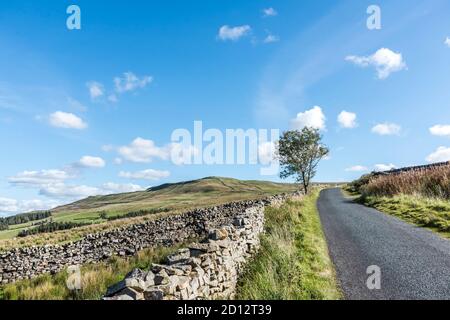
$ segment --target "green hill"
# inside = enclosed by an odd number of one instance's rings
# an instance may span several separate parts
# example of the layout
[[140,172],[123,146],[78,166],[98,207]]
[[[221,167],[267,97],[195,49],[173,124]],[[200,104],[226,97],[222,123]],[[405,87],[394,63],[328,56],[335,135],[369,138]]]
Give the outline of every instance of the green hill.
[[[198,207],[211,206],[233,201],[262,198],[273,194],[296,191],[297,186],[292,184],[285,184],[263,181],[245,181],[229,178],[209,177],[203,179],[162,185],[138,192],[91,197],[66,205],[51,210],[51,217],[38,222],[71,222],[79,224],[90,224],[72,230],[60,231],[44,236],[46,242],[57,242],[70,240],[88,233],[106,230],[123,225],[141,222],[145,218],[159,214],[170,214]],[[36,221],[18,225],[11,225],[8,230],[0,231],[0,248],[15,246],[15,242],[19,241],[24,245],[40,243],[42,235],[32,236],[16,240],[12,239],[21,231],[33,228]],[[146,217],[129,218],[133,215],[146,215]]]
[[295,186],[291,184],[284,184],[262,181],[243,181],[231,178],[209,177],[203,179],[169,184],[165,184],[151,188],[145,191],[91,197],[63,206],[56,208],[51,211],[55,214],[71,211],[88,210],[101,210],[112,211],[135,210],[147,208],[171,206],[172,207],[182,207],[186,204],[193,204],[214,203],[216,199],[220,203],[228,201],[260,197],[266,195],[295,190]]

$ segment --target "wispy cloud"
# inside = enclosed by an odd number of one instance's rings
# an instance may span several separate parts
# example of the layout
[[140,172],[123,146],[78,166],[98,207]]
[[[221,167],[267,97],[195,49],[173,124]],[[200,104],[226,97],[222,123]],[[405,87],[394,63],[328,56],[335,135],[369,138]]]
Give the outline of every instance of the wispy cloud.
[[8,198],[0,198],[0,216],[2,215],[6,216],[14,214],[23,213],[40,210],[48,210],[61,205],[61,202],[54,200],[43,200],[39,199],[29,200],[19,200]]
[[368,168],[364,166],[360,165],[356,165],[345,169],[345,171],[350,172],[361,172],[368,171]]
[[232,41],[237,41],[241,38],[250,34],[252,28],[248,25],[246,25],[231,27],[227,25],[224,25],[219,29],[218,38],[223,41],[231,40]]
[[375,167],[375,171],[379,172],[392,170],[397,168],[397,166],[393,164],[377,164],[373,167]]
[[358,66],[363,67],[367,67],[372,66],[376,69],[378,78],[381,79],[385,79],[389,77],[391,73],[396,72],[407,69],[406,64],[401,53],[397,53],[387,48],[381,48],[373,54],[369,56],[347,56],[345,60],[353,63]]
[[14,185],[25,186],[40,186],[44,185],[60,183],[65,181],[74,177],[74,176],[64,170],[56,169],[50,169],[52,170],[29,171],[25,171],[21,172],[14,176],[8,178],[9,183]]
[[278,13],[274,8],[271,7],[263,9],[263,17],[270,17],[277,16],[278,14]]
[[49,122],[52,126],[60,128],[73,129],[82,130],[87,128],[88,126],[81,118],[72,113],[68,113],[60,111],[59,111],[52,113],[49,117]]
[[446,37],[444,44],[448,47],[450,47],[450,37]]
[[88,88],[91,99],[95,99],[99,98],[103,96],[105,92],[104,86],[100,83],[95,81],[91,81],[86,84]]
[[[120,77],[115,77],[114,80],[115,88],[116,92],[120,93],[131,92],[140,89],[144,88],[148,85],[153,82],[153,76],[144,76],[140,77],[136,75],[132,72],[126,72]],[[110,98],[115,99],[111,95]]]
[[167,171],[163,171],[151,169],[146,169],[148,170],[144,170],[135,172],[125,172],[123,171],[119,173],[119,177],[130,179],[139,180],[149,180],[154,181],[169,177],[171,172]]
[[99,187],[95,187],[83,185],[68,185],[63,183],[55,184],[44,186],[40,189],[40,194],[51,198],[71,200],[75,200],[85,198],[90,196],[94,196],[112,194],[128,192],[133,192],[145,190],[145,188],[141,186],[133,184],[121,184],[111,182],[103,184]]
[[401,131],[401,126],[397,124],[393,123],[381,123],[376,125],[372,128],[372,132],[376,134],[384,136],[389,135],[399,135]]
[[278,36],[270,34],[268,34],[264,40],[263,42],[267,44],[272,43],[278,42],[281,39]]

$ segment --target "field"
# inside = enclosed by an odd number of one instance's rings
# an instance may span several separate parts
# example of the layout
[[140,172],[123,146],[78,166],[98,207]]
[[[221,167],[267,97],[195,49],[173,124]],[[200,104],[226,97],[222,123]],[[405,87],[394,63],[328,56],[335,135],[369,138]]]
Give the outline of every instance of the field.
[[328,254],[327,244],[325,240],[316,206],[316,202],[319,194],[318,188],[312,194],[301,200],[297,199],[289,201],[279,208],[266,208],[266,234],[262,236],[262,246],[258,255],[250,264],[246,273],[240,281],[238,288],[238,299],[248,300],[332,300],[342,298],[335,276],[334,268]]
[[428,228],[440,234],[445,237],[450,237],[450,165],[442,165],[434,167],[424,167],[418,170],[410,170],[391,174],[377,175],[368,175],[348,185],[347,190],[352,194],[361,196],[356,200],[361,203],[397,217],[419,226]]
[[[153,188],[146,191],[113,195],[92,197],[52,210],[51,220],[55,222],[65,222],[88,223],[88,225],[73,229],[29,236],[22,238],[16,238],[20,231],[32,228],[32,223],[37,223],[35,221],[19,225],[12,225],[9,230],[0,231],[0,250],[5,250],[16,247],[36,245],[62,243],[77,240],[87,234],[109,230],[126,225],[138,223],[166,215],[175,214],[189,209],[222,204],[227,202],[260,198],[274,194],[295,191],[298,186],[291,184],[282,184],[260,181],[244,181],[228,178],[211,177],[203,179],[173,184],[168,184]],[[134,218],[127,218],[109,221],[108,218],[120,218],[133,211],[147,210],[168,211]]]

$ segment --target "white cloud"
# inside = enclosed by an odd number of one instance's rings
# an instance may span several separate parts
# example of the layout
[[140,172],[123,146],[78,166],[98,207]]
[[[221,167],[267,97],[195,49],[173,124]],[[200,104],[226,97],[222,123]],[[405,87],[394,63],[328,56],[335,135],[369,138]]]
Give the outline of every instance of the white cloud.
[[50,115],[49,120],[50,124],[55,127],[71,129],[76,129],[81,130],[87,128],[88,125],[80,118],[77,116],[71,113],[67,113],[60,111],[58,111]]
[[169,177],[171,172],[167,171],[162,171],[150,169],[145,170],[136,172],[123,172],[123,171],[119,173],[119,177],[130,179],[141,180],[158,180]]
[[338,116],[338,121],[341,127],[346,128],[355,128],[357,125],[356,120],[357,116],[355,113],[344,111],[342,111]]
[[275,160],[276,150],[276,144],[273,142],[264,142],[266,143],[261,143],[258,147],[258,152],[259,160],[261,164],[266,165],[271,163]]
[[429,130],[432,135],[448,137],[450,137],[450,125],[436,125],[432,127]]
[[100,83],[93,81],[91,82],[89,82],[86,84],[89,90],[90,97],[93,99],[96,99],[104,95],[104,86]]
[[271,8],[267,8],[263,9],[263,16],[266,17],[277,16],[278,14],[278,13],[274,8],[270,7]]
[[73,178],[68,172],[62,170],[58,170],[53,170],[29,171],[22,172],[14,176],[7,179],[12,184],[16,185],[29,186],[38,186],[50,184],[60,183],[68,179]]
[[446,39],[444,43],[446,44],[444,45],[448,45],[446,46],[450,47],[450,38],[448,37],[446,37]]
[[236,41],[243,37],[247,35],[251,32],[251,28],[249,25],[245,25],[233,27],[227,26],[229,25],[224,25],[219,29],[219,33],[218,37],[223,41],[231,40],[232,41]]
[[346,169],[345,170],[345,171],[350,172],[359,172],[368,171],[368,168],[364,166],[358,165],[350,167]]
[[132,184],[121,184],[109,182],[104,184],[99,187],[95,187],[83,185],[69,185],[62,183],[55,184],[44,186],[40,189],[40,194],[49,197],[53,198],[64,199],[77,200],[92,196],[112,194],[130,192],[141,191],[146,189],[138,185]]
[[325,123],[326,119],[324,114],[320,106],[316,106],[302,113],[298,113],[297,117],[291,121],[291,125],[294,129],[301,130],[305,127],[310,127],[316,129],[325,130]]
[[437,162],[441,162],[450,161],[450,148],[442,146],[438,148],[437,149],[437,150],[429,155],[426,159],[427,162],[435,163]]
[[102,190],[103,194],[128,193],[131,192],[143,191],[147,188],[134,184],[119,184],[110,182],[102,185]]
[[376,164],[375,167],[375,171],[380,172],[384,171],[388,171],[398,168],[393,164]]
[[48,197],[55,198],[60,198],[79,199],[83,198],[102,194],[99,188],[82,185],[67,185],[64,183],[57,183],[53,184],[44,186],[40,189],[40,194]]
[[14,213],[19,211],[18,206],[18,201],[14,199],[4,198],[0,198],[0,212],[3,213]]
[[84,168],[101,168],[105,167],[105,161],[101,158],[100,157],[84,156],[76,163],[76,166]]
[[401,130],[401,126],[398,125],[393,123],[383,123],[375,125],[372,129],[372,132],[381,135],[397,135],[399,134]]
[[268,34],[264,40],[264,43],[272,43],[277,42],[281,39],[278,38],[280,37],[270,34],[269,35]]
[[146,163],[151,162],[155,158],[159,158],[164,160],[169,157],[169,153],[167,148],[162,148],[157,146],[152,140],[148,140],[138,137],[130,145],[119,147],[118,151],[121,156],[125,159],[132,162],[141,163]]
[[[153,81],[153,77],[149,76],[144,76],[140,78],[131,72],[125,72],[122,77],[114,77],[115,88],[118,93],[122,93],[129,92],[145,87]],[[117,101],[117,97],[110,96],[110,101],[114,102],[114,97]]]
[[7,216],[9,215],[29,212],[31,211],[48,210],[53,208],[61,204],[60,202],[53,200],[38,200],[40,199],[32,200],[19,200],[7,198],[0,198],[0,215],[2,214]]
[[356,56],[352,55],[346,57],[346,60],[351,62],[359,66],[364,67],[372,66],[376,69],[377,73],[379,79],[384,79],[388,78],[391,73],[396,72],[403,70],[407,68],[406,64],[404,61],[401,53],[397,53],[387,48],[381,48],[376,52],[372,55],[368,56]]
[[157,146],[154,141],[145,139],[138,137],[128,145],[117,148],[120,158],[116,158],[115,163],[120,165],[125,160],[137,163],[149,163],[153,161],[153,159],[170,160],[176,165],[191,164],[192,162],[192,157],[199,154],[200,151],[194,145],[186,145],[178,143],[171,143],[161,147]]

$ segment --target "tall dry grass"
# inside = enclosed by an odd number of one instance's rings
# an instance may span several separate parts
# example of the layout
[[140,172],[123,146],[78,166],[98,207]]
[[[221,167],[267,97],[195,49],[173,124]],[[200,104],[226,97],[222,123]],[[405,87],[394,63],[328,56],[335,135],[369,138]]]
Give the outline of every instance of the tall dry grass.
[[81,289],[76,291],[69,290],[66,284],[68,277],[66,270],[60,272],[55,275],[45,274],[30,280],[23,280],[10,284],[0,286],[0,300],[100,300],[105,293],[108,287],[122,280],[126,274],[135,268],[146,269],[153,263],[161,263],[166,256],[176,251],[181,246],[177,246],[169,248],[162,248],[164,247],[146,249],[139,252],[136,256],[125,259],[114,256],[106,262],[95,264],[87,264],[81,267]]
[[430,198],[436,198],[450,200],[450,165],[433,167],[393,174],[381,175],[371,177],[365,185],[361,186],[360,191],[363,196],[393,196],[402,194],[407,195],[415,195]]

